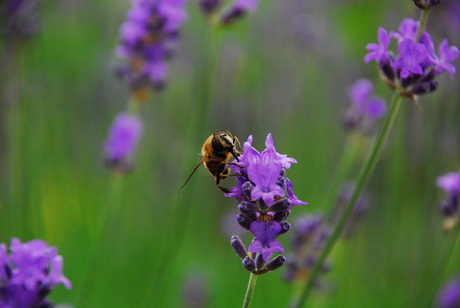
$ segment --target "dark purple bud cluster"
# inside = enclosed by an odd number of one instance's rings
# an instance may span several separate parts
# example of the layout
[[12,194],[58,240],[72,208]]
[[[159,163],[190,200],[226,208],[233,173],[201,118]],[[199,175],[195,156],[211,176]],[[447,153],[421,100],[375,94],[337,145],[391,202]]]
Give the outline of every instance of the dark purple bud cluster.
[[4,36],[8,40],[14,40],[21,41],[29,39],[38,34],[40,30],[40,21],[38,9],[39,7],[39,0],[5,0],[0,5],[0,36]]
[[[399,28],[399,32],[390,31],[388,34],[384,28],[379,28],[378,37],[379,43],[371,43],[365,47],[370,51],[365,57],[366,62],[374,60],[378,63],[382,78],[389,86],[396,90],[402,95],[410,98],[417,103],[417,96],[433,92],[438,88],[438,82],[434,79],[443,72],[448,72],[452,79],[455,72],[455,67],[451,62],[455,61],[459,56],[459,51],[457,47],[448,45],[447,39],[443,40],[438,48],[438,56],[435,52],[434,44],[430,36],[427,32],[423,32],[419,37],[417,36],[420,24],[419,22],[411,19],[404,19]],[[388,49],[393,38],[397,41],[397,53],[394,53]]]
[[444,1],[440,0],[413,0],[414,4],[418,7],[423,10],[427,10],[439,5]]
[[[291,238],[291,252],[288,256],[287,261],[287,268],[284,276],[287,281],[291,282],[295,280],[301,280],[306,279],[313,268],[320,254],[331,234],[331,228],[324,222],[323,217],[319,214],[313,214],[311,215],[306,215],[300,218],[294,223],[293,234]],[[321,269],[323,273],[329,271],[331,267],[331,262],[324,262]],[[315,281],[316,285],[319,286],[321,282]]]
[[285,177],[285,169],[289,169],[292,163],[296,163],[296,160],[276,152],[271,134],[266,139],[266,149],[260,154],[252,145],[252,136],[244,143],[243,150],[244,154],[239,157],[239,161],[233,161],[230,167],[236,174],[238,183],[237,187],[233,187],[225,196],[237,198],[240,213],[236,218],[240,226],[249,231],[255,236],[247,251],[241,240],[237,236],[232,237],[231,244],[237,254],[243,261],[243,267],[252,273],[259,274],[265,273],[281,266],[286,261],[282,255],[270,260],[274,252],[283,253],[285,248],[275,239],[280,235],[286,233],[290,228],[290,224],[286,221],[293,206],[306,204],[295,196],[292,190],[292,184],[289,179]]

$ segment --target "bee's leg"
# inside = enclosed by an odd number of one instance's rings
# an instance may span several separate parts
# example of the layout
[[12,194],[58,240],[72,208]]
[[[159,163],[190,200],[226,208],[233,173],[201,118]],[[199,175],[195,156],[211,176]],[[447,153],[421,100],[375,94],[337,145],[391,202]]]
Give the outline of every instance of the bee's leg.
[[226,188],[219,185],[217,185],[218,188],[225,193],[229,193],[230,191],[230,190]]

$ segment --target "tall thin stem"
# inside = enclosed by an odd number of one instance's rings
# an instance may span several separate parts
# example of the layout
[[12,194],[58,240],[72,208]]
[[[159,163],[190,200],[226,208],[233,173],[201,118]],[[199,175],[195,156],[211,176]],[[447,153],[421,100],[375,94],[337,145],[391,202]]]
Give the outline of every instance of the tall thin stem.
[[243,305],[243,308],[249,308],[255,288],[256,283],[258,275],[251,273],[250,276],[249,280],[245,297]]
[[395,94],[389,113],[386,118],[381,131],[375,142],[366,162],[362,168],[358,176],[357,183],[354,189],[352,196],[346,205],[344,210],[339,219],[324,249],[318,259],[307,280],[303,290],[298,300],[293,305],[293,307],[301,307],[306,300],[312,288],[324,261],[328,256],[340,236],[357,200],[368,181],[379,159],[392,127],[395,121],[403,97],[397,94]]

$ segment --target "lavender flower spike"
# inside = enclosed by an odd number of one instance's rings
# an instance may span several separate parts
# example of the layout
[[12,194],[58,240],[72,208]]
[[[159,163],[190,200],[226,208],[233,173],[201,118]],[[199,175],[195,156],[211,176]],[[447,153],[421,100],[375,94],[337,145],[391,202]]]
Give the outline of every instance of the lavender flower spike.
[[62,283],[67,289],[71,289],[71,283],[62,273],[63,258],[57,254],[57,249],[54,247],[49,247],[43,240],[35,240],[25,243],[21,243],[20,239],[12,238],[10,247],[11,253],[7,255],[7,248],[5,244],[0,244],[0,307],[52,307],[46,297],[54,287]]
[[147,89],[151,88],[158,89],[164,87],[168,66],[165,61],[170,57],[177,42],[179,28],[188,16],[183,7],[187,0],[132,0],[132,7],[127,14],[127,21],[121,26],[121,43],[117,50],[118,56],[127,60],[122,66],[117,69],[118,74],[129,84],[137,98],[141,101],[145,101]]
[[[443,40],[438,49],[440,55],[436,55],[433,41],[427,32],[422,33],[419,38],[416,37],[420,26],[420,22],[410,19],[404,19],[399,28],[399,32],[392,32],[388,35],[386,31],[382,28],[379,29],[378,36],[379,44],[371,43],[366,46],[369,52],[364,59],[367,62],[374,60],[378,63],[381,73],[382,78],[389,86],[398,91],[400,95],[407,96],[417,103],[418,95],[426,94],[434,91],[438,88],[438,83],[435,79],[438,75],[446,71],[450,74],[451,78],[455,72],[455,68],[451,62],[457,60],[459,56],[459,51],[457,47],[453,46],[449,46],[447,40]],[[395,38],[398,44],[396,54],[388,50],[392,38]]]
[[266,149],[261,152],[252,147],[252,135],[248,138],[243,147],[243,154],[239,157],[239,161],[233,161],[230,167],[237,176],[237,186],[230,189],[230,193],[224,195],[236,198],[241,213],[236,218],[241,227],[251,232],[255,238],[248,248],[249,254],[247,254],[243,244],[237,237],[232,237],[232,245],[240,258],[244,257],[243,264],[245,268],[255,274],[262,274],[280,267],[284,262],[285,258],[279,256],[270,261],[274,253],[284,253],[284,247],[275,239],[280,235],[284,234],[290,229],[290,225],[286,220],[294,206],[307,204],[294,195],[292,182],[285,175],[285,169],[289,169],[296,160],[277,152],[271,134],[266,137]]
[[134,152],[136,145],[140,138],[142,133],[142,120],[137,116],[124,111],[117,116],[110,130],[109,136],[105,143],[106,159],[108,165],[123,172],[130,171],[132,166],[128,159],[131,157]]

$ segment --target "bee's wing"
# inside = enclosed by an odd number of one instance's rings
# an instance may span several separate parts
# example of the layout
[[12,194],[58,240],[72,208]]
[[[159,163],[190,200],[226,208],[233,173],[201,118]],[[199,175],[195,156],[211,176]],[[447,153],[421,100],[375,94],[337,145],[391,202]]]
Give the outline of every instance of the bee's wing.
[[188,182],[198,168],[204,161],[204,156],[200,161],[194,168],[192,172],[190,174],[185,182],[179,190],[178,192],[180,192],[183,188]]

